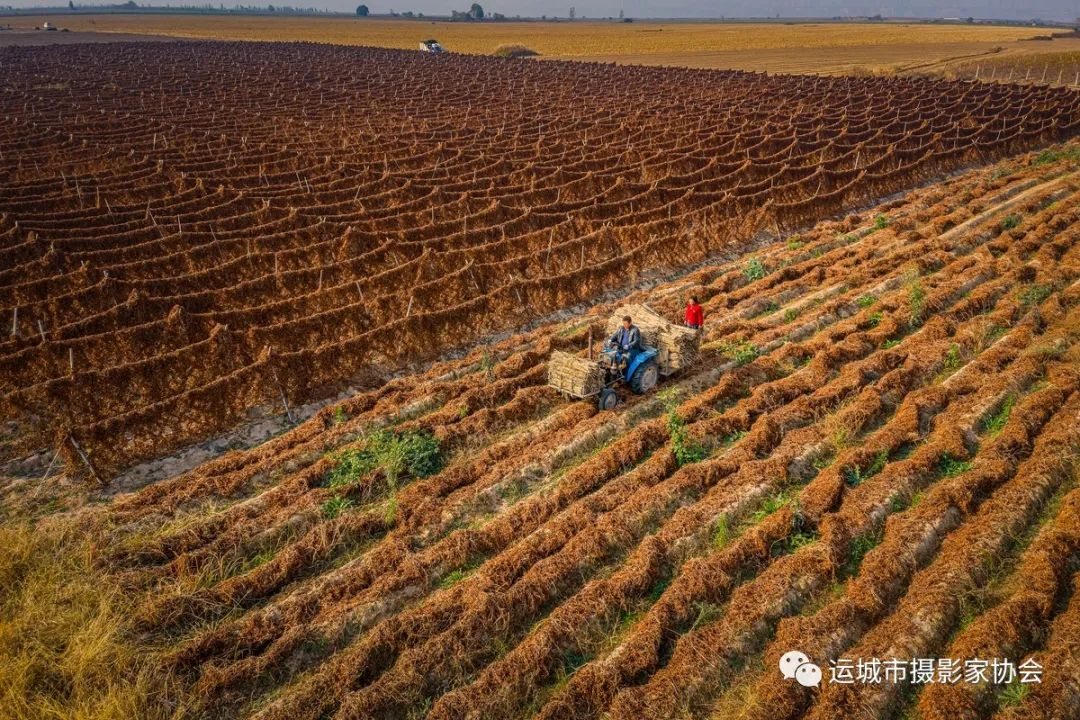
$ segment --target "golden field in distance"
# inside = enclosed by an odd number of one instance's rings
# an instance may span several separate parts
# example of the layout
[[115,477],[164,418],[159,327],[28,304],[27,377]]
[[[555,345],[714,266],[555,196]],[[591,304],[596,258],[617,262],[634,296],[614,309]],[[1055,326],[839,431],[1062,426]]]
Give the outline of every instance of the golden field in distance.
[[646,22],[623,23],[595,21],[557,22],[508,22],[477,24],[416,20],[166,14],[80,14],[4,18],[15,30],[30,29],[47,21],[73,32],[116,33],[229,40],[300,41],[415,49],[419,41],[434,36],[451,52],[490,54],[501,44],[522,44],[549,58],[788,72],[832,73],[871,70],[902,71],[985,56],[1065,49],[1071,41],[1033,42],[1029,39],[1049,32],[1046,28],[900,23],[846,23]]

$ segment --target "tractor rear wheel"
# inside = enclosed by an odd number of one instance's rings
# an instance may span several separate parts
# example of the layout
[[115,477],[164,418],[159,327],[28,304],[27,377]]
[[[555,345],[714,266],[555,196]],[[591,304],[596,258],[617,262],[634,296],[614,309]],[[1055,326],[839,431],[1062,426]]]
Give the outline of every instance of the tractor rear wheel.
[[613,390],[609,388],[605,388],[600,392],[598,400],[598,406],[599,410],[604,411],[611,410],[615,408],[619,401],[617,393]]
[[638,367],[634,372],[630,379],[630,386],[634,393],[639,394],[644,394],[651,390],[657,384],[658,376],[658,363],[654,360],[649,360]]

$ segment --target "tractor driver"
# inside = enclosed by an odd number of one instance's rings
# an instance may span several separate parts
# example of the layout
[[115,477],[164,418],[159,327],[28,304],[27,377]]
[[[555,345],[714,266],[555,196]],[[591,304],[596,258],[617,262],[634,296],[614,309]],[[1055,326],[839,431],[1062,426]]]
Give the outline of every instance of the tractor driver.
[[637,354],[642,351],[640,330],[633,324],[631,316],[627,315],[622,318],[622,325],[608,341],[609,346],[616,350],[616,361],[621,364],[624,359],[628,365],[632,363]]

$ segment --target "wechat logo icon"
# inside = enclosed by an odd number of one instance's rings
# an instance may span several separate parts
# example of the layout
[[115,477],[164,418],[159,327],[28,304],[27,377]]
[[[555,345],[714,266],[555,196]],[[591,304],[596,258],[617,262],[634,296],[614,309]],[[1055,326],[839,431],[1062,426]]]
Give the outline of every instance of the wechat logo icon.
[[819,687],[821,682],[822,674],[820,667],[810,661],[806,655],[799,651],[789,651],[780,658],[779,668],[785,680],[794,680],[804,687]]

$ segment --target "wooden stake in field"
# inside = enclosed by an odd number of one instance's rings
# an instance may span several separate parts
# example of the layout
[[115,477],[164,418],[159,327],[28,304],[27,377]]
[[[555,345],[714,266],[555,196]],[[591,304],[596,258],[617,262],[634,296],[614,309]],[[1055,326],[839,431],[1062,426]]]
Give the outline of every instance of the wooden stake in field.
[[60,454],[61,446],[58,446],[47,469],[45,475],[40,479],[46,480],[49,476]]
[[16,337],[18,333],[18,307],[16,306],[13,310],[13,316],[11,334],[12,337]]
[[545,263],[545,272],[547,272],[549,268],[550,258],[555,231],[554,227],[552,227],[549,236],[549,242],[547,247]]
[[101,480],[90,462],[88,457],[76,441],[73,436],[69,435],[68,439],[71,445],[75,450],[86,466],[92,477],[100,484]]

